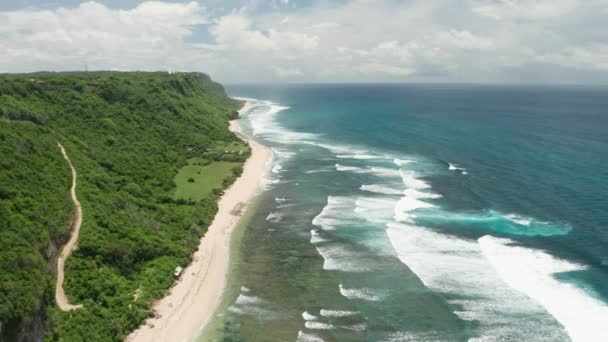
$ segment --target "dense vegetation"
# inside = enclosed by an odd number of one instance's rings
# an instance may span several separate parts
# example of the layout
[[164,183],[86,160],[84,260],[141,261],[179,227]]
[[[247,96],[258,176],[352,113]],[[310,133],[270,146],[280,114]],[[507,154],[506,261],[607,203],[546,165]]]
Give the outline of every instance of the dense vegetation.
[[[216,201],[219,191],[206,191],[204,196],[186,199],[177,197],[176,174],[194,158],[204,158],[205,163],[234,166],[216,168],[211,186],[218,182],[224,186],[234,180],[249,152],[227,128],[227,121],[234,116],[239,103],[225,96],[223,88],[203,74],[133,73],[96,72],[92,73],[50,73],[0,76],[0,245],[0,318],[2,333],[6,338],[38,315],[46,318],[46,339],[72,341],[119,341],[151,314],[150,303],[163,295],[173,282],[172,274],[177,265],[186,265],[216,211]],[[62,143],[79,174],[78,195],[83,207],[84,218],[77,250],[67,261],[65,289],[72,303],[84,304],[84,308],[67,313],[54,308],[53,257],[56,253],[54,246],[65,241],[73,209],[69,198],[70,170],[56,145]],[[223,151],[226,146],[238,146],[246,152]],[[183,186],[197,187],[196,180]]]

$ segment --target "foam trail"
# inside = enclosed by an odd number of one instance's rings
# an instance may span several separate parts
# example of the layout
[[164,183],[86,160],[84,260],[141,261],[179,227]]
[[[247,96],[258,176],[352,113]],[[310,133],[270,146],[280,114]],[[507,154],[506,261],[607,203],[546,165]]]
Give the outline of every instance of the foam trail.
[[400,195],[404,192],[402,190],[396,189],[391,187],[378,184],[372,184],[368,185],[363,185],[359,188],[364,191],[382,194],[393,195]]
[[317,251],[324,258],[323,269],[326,270],[348,272],[364,272],[370,270],[356,253],[349,250],[344,246],[340,244],[332,244],[330,245],[316,246]]
[[306,321],[304,326],[308,329],[315,330],[328,330],[335,329],[335,326],[331,324],[327,323],[320,322],[314,321]]
[[592,342],[604,340],[608,337],[608,304],[592,297],[582,290],[571,284],[560,282],[553,275],[557,273],[584,270],[584,266],[556,258],[542,251],[512,245],[511,240],[497,238],[490,236],[484,236],[478,240],[482,251],[484,255],[502,278],[513,288],[525,294],[539,303],[563,325],[574,342]]
[[418,190],[431,188],[430,187],[430,185],[422,180],[419,179],[417,174],[413,171],[405,171],[401,170],[400,173],[403,182],[406,187],[412,189],[418,189]]
[[368,151],[364,149],[359,148],[346,145],[333,144],[317,143],[311,143],[312,145],[324,148],[330,151],[335,154],[342,155],[367,155]]
[[397,169],[381,167],[373,167],[368,171],[379,177],[392,177],[399,178],[401,174],[399,170]]
[[283,217],[283,215],[279,213],[275,212],[271,212],[266,218],[266,221],[270,222],[275,223],[282,221]]
[[377,290],[366,288],[361,288],[357,289],[353,288],[347,289],[341,284],[339,284],[339,289],[341,294],[345,297],[349,299],[354,299],[370,301],[380,301],[384,299],[388,294],[383,290]]
[[327,204],[323,209],[312,221],[313,225],[320,227],[324,230],[332,230],[339,225],[346,225],[353,222],[353,218],[345,217],[345,212],[350,212],[354,208],[355,200],[347,197],[332,196],[328,196]]
[[568,341],[567,335],[559,323],[538,304],[527,296],[513,289],[503,281],[484,256],[479,244],[474,240],[466,240],[435,232],[430,229],[409,224],[389,223],[387,233],[399,259],[411,269],[426,286],[436,291],[446,294],[449,303],[460,307],[454,313],[463,319],[477,322],[475,330],[480,341],[541,341],[545,342]]
[[[309,133],[297,132],[284,129],[276,120],[278,114],[283,111],[291,107],[282,106],[273,102],[246,98],[235,98],[251,102],[251,108],[242,115],[248,119],[253,135],[265,138],[283,144],[288,145],[305,143],[309,143],[318,139],[317,135]],[[283,149],[279,152],[293,153]]]
[[349,166],[338,164],[336,162],[335,167],[337,171],[343,171],[345,172],[348,171],[359,173],[365,172],[365,169],[364,169],[360,167],[353,166]]
[[264,318],[265,319],[274,319],[279,317],[275,310],[269,307],[263,300],[258,297],[241,293],[238,297],[234,304],[230,306],[228,310],[233,313],[245,315],[250,315]]
[[356,324],[343,326],[340,326],[340,328],[359,332],[364,331],[367,327],[368,326],[364,323],[360,323]]
[[448,163],[449,165],[448,169],[452,171],[459,171],[460,173],[465,175],[469,173],[466,172],[466,168],[463,168],[451,163]]
[[319,232],[314,229],[313,229],[309,232],[311,232],[311,236],[310,243],[313,244],[329,241],[320,236]]
[[408,189],[404,191],[404,195],[397,203],[394,209],[394,218],[396,221],[400,221],[413,223],[416,216],[410,212],[412,212],[418,209],[431,208],[435,206],[430,203],[420,200],[423,199],[435,199],[441,197],[440,195],[436,194],[423,192],[413,189]]
[[307,311],[304,311],[302,314],[303,319],[307,321],[312,320],[316,320],[317,318],[316,316],[311,314]]
[[277,174],[281,172],[282,168],[283,167],[279,164],[276,165],[272,168],[271,172]]
[[263,190],[267,190],[271,188],[274,185],[280,183],[280,180],[278,179],[263,177],[260,182],[260,185]]
[[342,159],[356,159],[365,160],[374,159],[378,159],[381,157],[379,156],[368,154],[345,154],[343,155],[338,155],[335,157]]
[[302,330],[298,331],[297,342],[324,342],[324,340],[322,338],[312,334],[306,333],[305,334]]
[[354,316],[360,314],[360,312],[358,311],[338,310],[334,310],[320,309],[320,314],[325,317],[345,317]]
[[407,160],[395,158],[393,161],[394,164],[398,166],[402,166],[408,164],[413,163],[415,162],[411,160]]
[[395,206],[397,202],[395,198],[360,197],[356,199],[354,212],[358,214],[362,218],[372,223],[386,223],[391,220],[393,215]]
[[515,214],[507,214],[509,215],[505,215],[505,218],[517,224],[526,226],[530,226],[532,222],[533,221],[529,218],[525,217]]

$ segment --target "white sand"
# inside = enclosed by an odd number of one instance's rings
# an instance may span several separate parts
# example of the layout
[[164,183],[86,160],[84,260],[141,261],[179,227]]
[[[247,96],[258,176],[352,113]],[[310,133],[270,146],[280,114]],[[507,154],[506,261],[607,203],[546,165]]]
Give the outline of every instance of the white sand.
[[[220,304],[226,283],[229,266],[229,251],[231,234],[240,219],[240,214],[235,213],[235,209],[246,205],[257,193],[260,181],[268,169],[272,156],[270,150],[252,140],[248,140],[252,153],[250,157],[246,162],[242,174],[220,199],[218,211],[205,236],[201,239],[198,250],[194,255],[193,261],[183,272],[181,277],[176,283],[168,295],[155,304],[156,317],[148,320],[128,337],[126,341],[173,341],[178,342],[194,340],[213,315]],[[231,131],[238,131],[238,124],[233,120],[230,125]],[[251,104],[247,102],[240,112],[244,112],[250,108]]]

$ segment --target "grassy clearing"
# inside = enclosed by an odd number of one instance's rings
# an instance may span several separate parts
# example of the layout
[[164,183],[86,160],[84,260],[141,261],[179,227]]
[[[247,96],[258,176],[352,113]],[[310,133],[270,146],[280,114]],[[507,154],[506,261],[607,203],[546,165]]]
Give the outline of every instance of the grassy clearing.
[[193,158],[188,161],[188,165],[185,166],[180,170],[175,178],[177,188],[173,198],[178,199],[184,199],[198,201],[211,195],[214,189],[222,189],[224,180],[232,177],[234,168],[240,165],[241,163],[220,161],[211,162],[201,158]]
[[217,141],[216,144],[203,154],[204,157],[211,160],[234,161],[239,161],[243,160],[243,156],[246,156],[250,154],[249,146],[241,141]]

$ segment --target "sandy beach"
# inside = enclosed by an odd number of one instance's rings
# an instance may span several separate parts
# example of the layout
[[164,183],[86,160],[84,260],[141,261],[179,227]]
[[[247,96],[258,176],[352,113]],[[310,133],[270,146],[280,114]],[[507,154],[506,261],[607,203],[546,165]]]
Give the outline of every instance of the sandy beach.
[[[238,134],[241,138],[246,139],[252,150],[250,158],[246,161],[242,174],[220,199],[218,211],[206,234],[201,240],[192,262],[185,270],[168,295],[156,303],[154,307],[156,317],[149,319],[125,340],[134,342],[147,341],[192,341],[213,315],[221,301],[229,270],[230,242],[232,233],[248,203],[258,192],[260,181],[268,169],[272,156],[270,150],[252,140],[245,138],[242,134]],[[238,133],[238,124],[234,121],[230,121],[230,130]],[[251,105],[248,101],[239,112],[243,113],[249,109]]]

